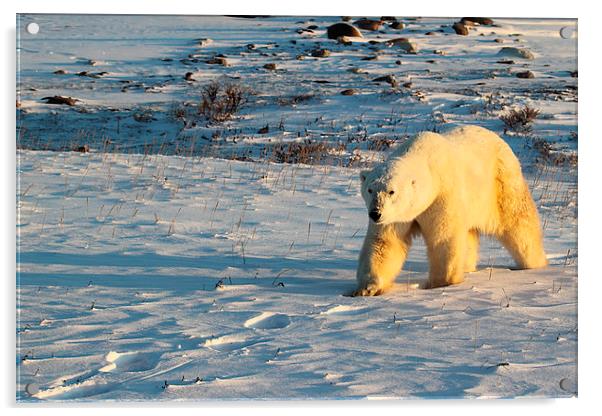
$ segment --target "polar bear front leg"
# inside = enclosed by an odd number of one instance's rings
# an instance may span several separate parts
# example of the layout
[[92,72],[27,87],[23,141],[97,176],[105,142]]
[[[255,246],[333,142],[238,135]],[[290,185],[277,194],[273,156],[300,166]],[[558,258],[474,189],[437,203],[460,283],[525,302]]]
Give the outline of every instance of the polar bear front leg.
[[464,280],[464,273],[466,265],[467,239],[468,233],[463,230],[459,230],[455,233],[452,233],[441,239],[435,239],[425,234],[425,238],[429,263],[429,279],[428,288],[433,288],[462,283]]
[[357,275],[358,286],[351,296],[375,296],[381,294],[392,285],[403,265],[408,251],[411,240],[409,233],[411,225],[398,224],[380,225],[370,222],[365,240],[360,254]]

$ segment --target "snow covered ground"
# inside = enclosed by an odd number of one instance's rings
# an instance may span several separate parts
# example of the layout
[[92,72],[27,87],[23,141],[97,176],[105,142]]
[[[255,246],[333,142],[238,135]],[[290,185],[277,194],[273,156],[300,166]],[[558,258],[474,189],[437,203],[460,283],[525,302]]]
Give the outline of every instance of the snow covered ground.
[[[356,169],[242,162],[157,155],[86,154],[21,151],[19,157],[21,185],[18,230],[20,248],[18,274],[18,399],[121,399],[144,400],[246,398],[472,397],[563,396],[575,393],[577,339],[575,178],[545,167],[529,177],[545,223],[546,247],[551,265],[544,270],[512,271],[513,262],[497,242],[484,241],[479,271],[469,275],[463,285],[428,291],[415,287],[427,278],[425,247],[418,240],[394,289],[380,298],[353,298],[344,296],[353,289],[356,260],[368,219],[358,192]],[[31,398],[24,393],[27,383],[40,388]]]
[[[382,29],[347,47],[325,38],[325,27],[339,18],[278,17],[261,19],[191,16],[168,17],[27,15],[18,17],[21,25],[34,20],[42,26],[39,36],[20,32],[17,178],[17,399],[21,401],[72,400],[162,400],[338,398],[548,397],[573,396],[577,390],[577,169],[573,161],[577,147],[576,42],[558,36],[560,27],[574,27],[575,21],[496,19],[497,27],[478,27],[466,37],[455,35],[449,26],[457,19],[404,19],[405,30]],[[540,270],[512,270],[513,261],[495,240],[483,240],[479,271],[469,274],[462,285],[432,290],[421,290],[428,268],[424,244],[417,239],[394,289],[380,297],[351,299],[357,258],[367,224],[367,214],[359,193],[358,168],[386,156],[387,148],[417,131],[470,123],[505,133],[499,114],[524,103],[541,110],[530,134],[504,134],[520,158],[542,218],[550,267]],[[225,76],[255,90],[237,116],[225,123],[198,122],[185,126],[173,116],[175,106],[194,107],[206,82]],[[275,162],[270,145],[306,141],[332,144],[331,157],[311,165]],[[502,46],[527,47],[536,59],[498,65]],[[420,49],[414,56],[367,41],[409,37]],[[41,99],[55,94],[80,99],[74,107],[45,104]],[[375,77],[394,74],[400,86],[371,82]],[[222,53],[231,66],[205,64],[205,60]],[[317,44],[333,53],[324,59],[309,56]],[[532,79],[516,79],[515,72],[529,69],[536,74]],[[312,37],[295,31],[313,24],[319,26]],[[91,153],[66,152],[87,144]],[[106,74],[95,77],[74,75],[82,71]],[[198,38],[211,38],[213,43],[200,47]],[[341,90],[355,88],[357,95],[343,96]],[[276,63],[277,71],[263,69],[265,63]],[[195,82],[183,79],[190,71]]]

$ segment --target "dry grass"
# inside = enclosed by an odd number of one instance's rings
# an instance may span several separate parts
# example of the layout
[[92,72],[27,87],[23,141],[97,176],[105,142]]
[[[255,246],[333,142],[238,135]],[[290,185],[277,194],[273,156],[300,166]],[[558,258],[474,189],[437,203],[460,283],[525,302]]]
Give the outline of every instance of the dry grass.
[[202,93],[201,102],[198,109],[199,114],[212,122],[223,122],[232,118],[248,100],[251,90],[243,86],[225,81],[213,81],[202,88]]
[[504,123],[505,129],[505,133],[509,131],[509,130],[519,134],[529,134],[532,130],[532,122],[540,115],[540,110],[525,105],[524,107],[517,109],[513,109],[500,116],[500,120]]

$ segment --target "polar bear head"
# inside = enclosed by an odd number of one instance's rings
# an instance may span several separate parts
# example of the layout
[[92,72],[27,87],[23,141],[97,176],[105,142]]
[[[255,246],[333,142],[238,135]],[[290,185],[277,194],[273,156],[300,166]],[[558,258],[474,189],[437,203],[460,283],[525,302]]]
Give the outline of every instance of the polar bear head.
[[432,176],[426,164],[411,160],[399,160],[389,163],[380,165],[371,170],[367,170],[360,173],[361,185],[361,193],[367,207],[370,219],[377,224],[385,225],[398,222],[410,222],[427,209],[435,198],[435,190]]

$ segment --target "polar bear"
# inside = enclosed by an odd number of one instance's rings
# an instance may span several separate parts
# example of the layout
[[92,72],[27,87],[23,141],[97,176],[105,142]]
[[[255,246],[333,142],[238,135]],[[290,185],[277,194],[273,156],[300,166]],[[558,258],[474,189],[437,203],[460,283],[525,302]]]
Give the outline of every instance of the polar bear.
[[483,234],[495,236],[512,255],[519,268],[543,268],[547,263],[538,213],[521,171],[520,163],[508,145],[495,133],[479,126],[463,126],[444,134],[422,132],[399,147],[387,160],[370,171],[361,171],[361,193],[369,212],[368,230],[360,253],[357,274],[358,287],[352,295],[357,296],[378,295],[389,288],[403,265],[413,237],[422,235],[426,243],[429,262],[429,281],[427,287],[431,288],[461,283],[465,272],[476,271],[479,247],[479,235]]

